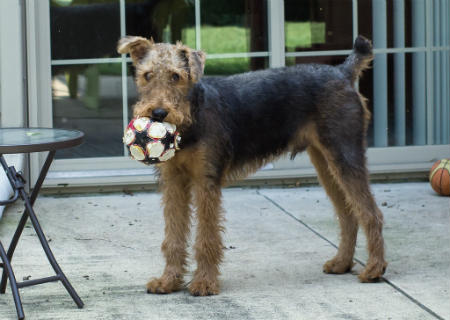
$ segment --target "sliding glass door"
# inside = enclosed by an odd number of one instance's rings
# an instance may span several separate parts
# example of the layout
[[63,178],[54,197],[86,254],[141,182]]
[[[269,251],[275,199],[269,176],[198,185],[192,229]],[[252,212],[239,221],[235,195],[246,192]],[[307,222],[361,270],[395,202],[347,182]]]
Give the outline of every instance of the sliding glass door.
[[[97,176],[104,174],[106,183],[110,175],[121,175],[121,182],[132,181],[139,175],[152,175],[152,170],[128,159],[127,153],[122,144],[122,133],[130,118],[137,94],[133,79],[134,71],[129,57],[116,53],[116,42],[123,35],[138,35],[152,38],[158,42],[182,42],[193,48],[204,50],[207,54],[205,75],[226,75],[266,68],[288,66],[300,63],[317,63],[340,64],[350,52],[355,38],[359,33],[373,40],[375,57],[372,68],[365,71],[358,85],[362,94],[367,97],[373,117],[368,131],[369,163],[396,163],[398,169],[402,161],[409,164],[413,153],[423,169],[427,162],[446,153],[449,143],[450,101],[449,56],[450,50],[449,33],[450,0],[230,0],[226,1],[204,0],[45,0],[37,2],[28,1],[28,21],[30,57],[36,59],[38,68],[30,67],[31,89],[36,88],[36,101],[30,112],[31,124],[78,129],[86,132],[86,143],[80,147],[60,152],[51,173],[56,180],[92,174],[92,183],[98,182]],[[275,178],[314,173],[306,158],[300,157],[293,162],[282,159],[255,176]],[[67,178],[67,171],[74,172]]]
[[58,153],[57,159],[91,158],[104,157],[122,157],[128,155],[121,142],[123,131],[129,120],[132,107],[136,100],[137,94],[133,81],[133,70],[129,58],[116,54],[116,41],[123,35],[137,35],[153,39],[158,42],[172,42],[181,41],[191,47],[204,50],[208,55],[205,71],[205,75],[225,75],[254,70],[268,67],[267,4],[266,0],[246,0],[218,1],[208,0],[196,1],[174,0],[165,1],[130,0],[124,1],[108,0],[51,0],[50,5],[50,13],[53,125],[57,127],[79,129],[86,133],[86,142],[80,147]]

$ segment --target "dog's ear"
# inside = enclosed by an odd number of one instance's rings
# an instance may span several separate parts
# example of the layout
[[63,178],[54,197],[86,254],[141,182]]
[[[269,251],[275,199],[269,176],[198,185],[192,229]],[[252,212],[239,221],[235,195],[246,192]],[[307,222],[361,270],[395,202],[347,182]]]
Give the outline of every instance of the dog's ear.
[[122,54],[130,53],[130,55],[133,61],[133,64],[135,64],[145,57],[147,53],[154,44],[153,38],[149,40],[145,38],[136,36],[127,36],[120,39],[117,46],[117,51]]
[[205,53],[203,51],[199,51],[191,50],[189,56],[189,64],[191,75],[193,79],[194,82],[197,82],[202,76],[204,72],[205,63],[206,57]]

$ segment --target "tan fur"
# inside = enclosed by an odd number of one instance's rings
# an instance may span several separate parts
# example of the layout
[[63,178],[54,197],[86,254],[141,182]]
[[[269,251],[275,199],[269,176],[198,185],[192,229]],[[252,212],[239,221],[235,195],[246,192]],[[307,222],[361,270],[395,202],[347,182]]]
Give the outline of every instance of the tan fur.
[[359,279],[363,282],[370,282],[377,281],[380,275],[384,273],[387,264],[384,260],[384,246],[382,234],[383,218],[382,214],[374,200],[370,190],[367,171],[356,173],[351,176],[342,172],[336,160],[326,148],[320,143],[318,138],[313,138],[310,145],[307,149],[311,159],[317,170],[320,181],[332,201],[339,218],[341,229],[341,242],[336,257],[329,261],[324,266],[324,271],[328,273],[341,273],[349,271],[354,262],[352,262],[356,240],[358,223],[362,226],[366,234],[369,254],[369,259],[363,272],[359,275]]
[[345,195],[338,183],[330,171],[328,163],[320,150],[314,146],[310,146],[307,150],[311,160],[315,167],[318,174],[319,181],[325,189],[333,204],[341,227],[341,240],[337,254],[333,259],[326,262],[323,268],[324,271],[328,273],[344,273],[350,270],[353,265],[353,258],[358,228],[357,221],[351,210],[347,205]]

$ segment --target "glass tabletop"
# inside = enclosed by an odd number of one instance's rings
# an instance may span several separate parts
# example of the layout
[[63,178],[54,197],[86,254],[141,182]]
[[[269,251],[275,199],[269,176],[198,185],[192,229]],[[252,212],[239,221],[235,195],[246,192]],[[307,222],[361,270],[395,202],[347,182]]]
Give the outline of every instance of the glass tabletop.
[[84,134],[81,132],[76,130],[72,130],[49,128],[0,128],[0,154],[15,153],[24,153],[54,150],[71,147],[81,144],[83,140]]

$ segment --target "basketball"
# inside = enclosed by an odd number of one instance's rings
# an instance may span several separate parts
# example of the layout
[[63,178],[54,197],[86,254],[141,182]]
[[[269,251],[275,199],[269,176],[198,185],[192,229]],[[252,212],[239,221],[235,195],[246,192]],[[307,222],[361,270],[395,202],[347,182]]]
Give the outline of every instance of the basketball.
[[432,187],[438,194],[446,196],[450,196],[450,159],[443,159],[435,162],[430,171],[429,179]]

